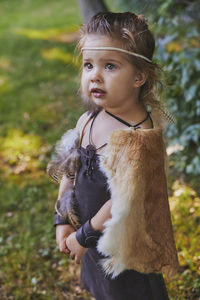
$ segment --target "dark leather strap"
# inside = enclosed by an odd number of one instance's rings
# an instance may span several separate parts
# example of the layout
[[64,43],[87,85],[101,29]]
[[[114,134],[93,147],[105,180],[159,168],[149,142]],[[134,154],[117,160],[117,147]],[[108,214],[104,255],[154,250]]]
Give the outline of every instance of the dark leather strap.
[[96,247],[97,243],[97,242],[99,238],[102,234],[102,232],[98,230],[94,230],[91,226],[90,224],[90,220],[89,220],[79,228],[76,232],[76,238],[79,243],[82,247],[88,248],[92,248]]
[[79,145],[79,148],[81,146],[83,137],[84,135],[84,131],[87,125],[93,117],[95,115],[91,114],[89,118],[87,120],[82,129],[81,134]]
[[[91,134],[94,121],[99,112],[97,112],[96,115],[94,115],[90,128],[89,135],[89,145],[94,145],[92,143]],[[106,143],[104,143],[104,144],[97,148],[95,148],[96,151],[102,148],[108,144]]]
[[115,115],[111,113],[106,110],[104,111],[111,116],[116,119],[120,122],[124,124],[129,127],[134,127],[134,129],[138,129],[140,128],[139,125],[140,125],[144,122],[149,118],[151,119],[152,124],[153,126],[153,124],[152,120],[150,116],[150,112],[147,112],[147,115],[144,120],[141,121],[134,125],[132,125],[124,120]]
[[67,220],[65,220],[59,216],[57,212],[55,212],[54,215],[54,224],[53,222],[54,227],[57,225],[70,225],[69,221]]

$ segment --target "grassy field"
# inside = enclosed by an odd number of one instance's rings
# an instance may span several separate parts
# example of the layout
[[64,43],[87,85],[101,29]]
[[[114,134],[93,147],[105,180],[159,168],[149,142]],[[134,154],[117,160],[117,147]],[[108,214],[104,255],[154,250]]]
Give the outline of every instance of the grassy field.
[[[77,30],[81,20],[77,2],[72,0],[49,1],[39,0],[33,1],[25,0],[19,1],[15,0],[9,1],[1,0],[0,5],[0,176],[0,299],[67,299],[71,300],[82,299],[92,299],[87,292],[81,290],[79,276],[80,268],[57,250],[55,243],[55,230],[52,225],[55,200],[57,196],[57,186],[50,182],[45,170],[55,142],[67,129],[73,127],[78,117],[84,111],[77,99],[77,92],[79,85],[79,65],[73,57]],[[178,280],[167,285],[171,299],[200,299],[200,247],[198,242],[200,231],[200,218],[199,199],[194,190],[177,181],[172,186],[173,193],[170,201],[173,214],[173,222],[181,266],[181,270]]]
[[0,299],[90,299],[79,287],[79,269],[64,256],[60,254],[55,246],[55,231],[52,225],[53,219],[54,204],[57,194],[57,188],[45,174],[46,164],[49,158],[54,143],[66,129],[74,125],[76,120],[82,111],[76,97],[78,86],[78,67],[73,58],[74,50],[75,34],[81,21],[76,1],[27,1],[1,1],[0,6],[0,117],[0,159],[1,171],[0,208],[1,214],[0,233]]

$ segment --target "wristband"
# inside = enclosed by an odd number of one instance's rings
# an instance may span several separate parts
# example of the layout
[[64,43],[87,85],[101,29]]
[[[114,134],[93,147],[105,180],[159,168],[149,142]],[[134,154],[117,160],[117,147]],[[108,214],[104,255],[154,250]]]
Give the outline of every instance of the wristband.
[[88,248],[92,248],[96,247],[97,243],[97,242],[99,238],[102,234],[102,232],[98,230],[94,230],[91,226],[90,224],[90,220],[89,220],[79,228],[76,232],[76,238],[79,243],[82,247]]
[[66,218],[66,220],[64,219],[60,216],[59,216],[57,212],[55,212],[54,217],[54,223],[53,224],[55,228],[57,224],[58,225],[70,225],[70,224]]

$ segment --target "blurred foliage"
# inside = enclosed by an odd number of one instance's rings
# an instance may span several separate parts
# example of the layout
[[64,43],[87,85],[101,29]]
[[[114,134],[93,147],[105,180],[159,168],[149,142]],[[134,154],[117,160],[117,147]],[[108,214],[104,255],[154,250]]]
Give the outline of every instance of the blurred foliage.
[[58,2],[52,0],[20,1],[14,0],[10,1],[2,0],[0,4],[0,215],[0,299],[47,299],[64,300],[92,299],[91,295],[80,288],[80,266],[78,266],[65,255],[61,254],[56,247],[55,232],[53,221],[54,204],[57,197],[57,186],[50,182],[46,174],[46,166],[56,140],[69,128],[73,126],[83,110],[76,96],[78,87],[78,71],[79,67],[73,58],[78,26],[81,21],[79,16],[77,3],[72,0],[62,0]]
[[170,200],[170,207],[172,214],[172,219],[173,227],[175,235],[176,246],[178,251],[178,255],[180,266],[180,272],[177,280],[173,281],[167,285],[170,297],[170,298],[175,300],[180,299],[200,299],[200,246],[199,242],[200,230],[200,199],[195,191],[188,186],[182,184],[178,181],[175,181],[172,186],[173,193],[169,200]]
[[156,39],[156,50],[155,57],[162,65],[165,75],[164,99],[169,109],[175,117],[177,123],[170,127],[167,133],[171,145],[179,144],[184,147],[182,151],[173,154],[173,165],[179,173],[183,172],[191,177],[195,178],[195,176],[200,174],[200,41],[199,39],[200,25],[199,13],[200,9],[200,2],[197,0],[190,1],[172,0],[115,0],[123,11],[129,10],[140,14],[144,14],[148,19]]

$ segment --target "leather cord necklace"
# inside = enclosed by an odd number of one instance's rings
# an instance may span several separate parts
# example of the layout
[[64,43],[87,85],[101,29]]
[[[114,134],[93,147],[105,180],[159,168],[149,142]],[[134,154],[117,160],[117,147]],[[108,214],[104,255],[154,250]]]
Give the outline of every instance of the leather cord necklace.
[[87,169],[87,175],[91,176],[94,168],[93,165],[96,159],[96,152],[108,144],[106,143],[97,148],[96,149],[92,143],[92,138],[91,136],[93,124],[96,117],[98,113],[95,115],[94,116],[90,127],[89,136],[89,143],[86,147],[86,153],[87,157],[86,161]]
[[150,113],[151,112],[147,112],[147,115],[144,120],[141,121],[134,125],[129,124],[129,123],[122,119],[111,113],[106,110],[104,111],[111,116],[124,124],[129,127],[134,127],[135,130],[140,128],[139,124],[140,125],[144,122],[150,117],[151,120]]

